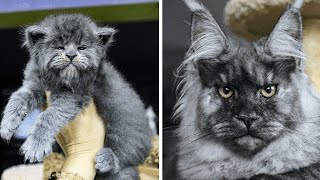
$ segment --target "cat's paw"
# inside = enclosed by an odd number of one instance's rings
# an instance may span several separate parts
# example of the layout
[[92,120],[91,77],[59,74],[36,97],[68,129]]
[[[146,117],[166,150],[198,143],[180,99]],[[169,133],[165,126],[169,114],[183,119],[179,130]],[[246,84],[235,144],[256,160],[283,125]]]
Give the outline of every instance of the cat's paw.
[[1,125],[0,130],[0,134],[1,138],[7,141],[11,141],[10,140],[12,137],[14,133],[14,130],[11,129],[7,127],[2,127]]
[[3,113],[3,117],[1,122],[0,131],[0,137],[8,141],[11,139],[15,131],[21,123],[23,119],[24,119],[26,115],[27,109],[26,105],[23,103],[18,103],[15,101],[10,101],[6,107]]
[[23,144],[20,149],[20,151],[24,156],[25,161],[29,160],[29,162],[41,162],[45,156],[51,153],[52,151],[52,145],[51,141],[37,138],[34,138],[37,136],[30,135]]
[[96,164],[95,167],[98,171],[98,172],[103,173],[109,172],[116,173],[119,171],[119,161],[117,157],[114,153],[112,149],[108,148],[103,148],[97,153],[95,161]]

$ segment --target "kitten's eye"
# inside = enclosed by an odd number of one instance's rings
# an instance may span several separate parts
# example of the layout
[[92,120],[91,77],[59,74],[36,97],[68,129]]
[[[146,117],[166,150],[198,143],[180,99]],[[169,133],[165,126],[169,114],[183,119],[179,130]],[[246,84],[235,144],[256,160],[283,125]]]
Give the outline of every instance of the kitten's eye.
[[85,50],[87,48],[85,47],[78,47],[78,50]]
[[277,90],[277,89],[276,85],[269,85],[267,86],[266,86],[262,89],[261,90],[262,97],[263,95],[265,98],[269,98],[275,95],[275,94]]
[[57,50],[64,50],[64,47],[60,46],[56,47]]
[[221,86],[218,90],[219,94],[224,98],[229,98],[233,95],[234,91],[230,88],[226,86],[222,87]]

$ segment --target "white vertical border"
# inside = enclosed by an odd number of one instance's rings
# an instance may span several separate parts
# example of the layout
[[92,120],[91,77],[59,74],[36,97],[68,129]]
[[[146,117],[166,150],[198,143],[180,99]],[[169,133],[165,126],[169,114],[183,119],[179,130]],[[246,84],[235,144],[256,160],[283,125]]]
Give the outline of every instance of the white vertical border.
[[162,174],[163,166],[163,149],[162,145],[163,139],[163,128],[162,130],[163,122],[163,78],[162,73],[163,75],[163,63],[162,59],[163,55],[163,40],[162,36],[163,28],[162,29],[163,23],[163,14],[162,16],[163,8],[163,0],[159,0],[159,180],[162,180],[163,178],[163,172]]

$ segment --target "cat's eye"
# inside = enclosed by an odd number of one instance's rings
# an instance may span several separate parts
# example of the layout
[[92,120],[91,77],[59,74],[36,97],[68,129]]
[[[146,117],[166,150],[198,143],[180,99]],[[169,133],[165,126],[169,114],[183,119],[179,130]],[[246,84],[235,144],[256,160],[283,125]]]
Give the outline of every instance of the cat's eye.
[[224,98],[230,98],[234,93],[234,92],[230,87],[224,86],[225,87],[220,87],[218,90],[218,91],[221,97],[222,96]]
[[275,85],[268,85],[266,86],[260,90],[261,95],[266,98],[270,98],[276,94],[277,90],[277,86]]
[[64,50],[64,47],[63,46],[59,46],[55,48],[58,50]]
[[87,48],[82,46],[77,48],[79,49],[77,50],[85,50]]

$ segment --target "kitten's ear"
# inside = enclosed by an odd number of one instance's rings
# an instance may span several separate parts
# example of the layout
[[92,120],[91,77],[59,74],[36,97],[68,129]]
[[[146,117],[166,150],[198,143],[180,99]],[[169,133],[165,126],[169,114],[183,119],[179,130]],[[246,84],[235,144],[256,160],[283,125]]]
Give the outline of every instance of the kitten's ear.
[[198,59],[202,59],[211,58],[220,54],[228,48],[228,44],[227,39],[216,21],[209,12],[202,4],[195,0],[183,0],[186,4],[193,13],[192,15],[191,34],[191,45],[190,50],[192,50],[193,55]]
[[265,50],[272,55],[286,57],[291,57],[299,59],[305,58],[302,48],[302,20],[300,12],[303,0],[296,0],[284,13],[280,18],[278,22],[275,26],[268,39],[265,45]]
[[98,37],[100,41],[100,42],[103,46],[107,45],[113,41],[113,37],[116,32],[117,31],[113,28],[109,27],[103,27],[101,28],[97,28],[96,30],[96,34]]
[[35,26],[31,26],[25,29],[25,41],[24,45],[29,46],[27,47],[32,48],[35,44],[44,39],[47,33],[45,29],[40,26],[34,25]]

